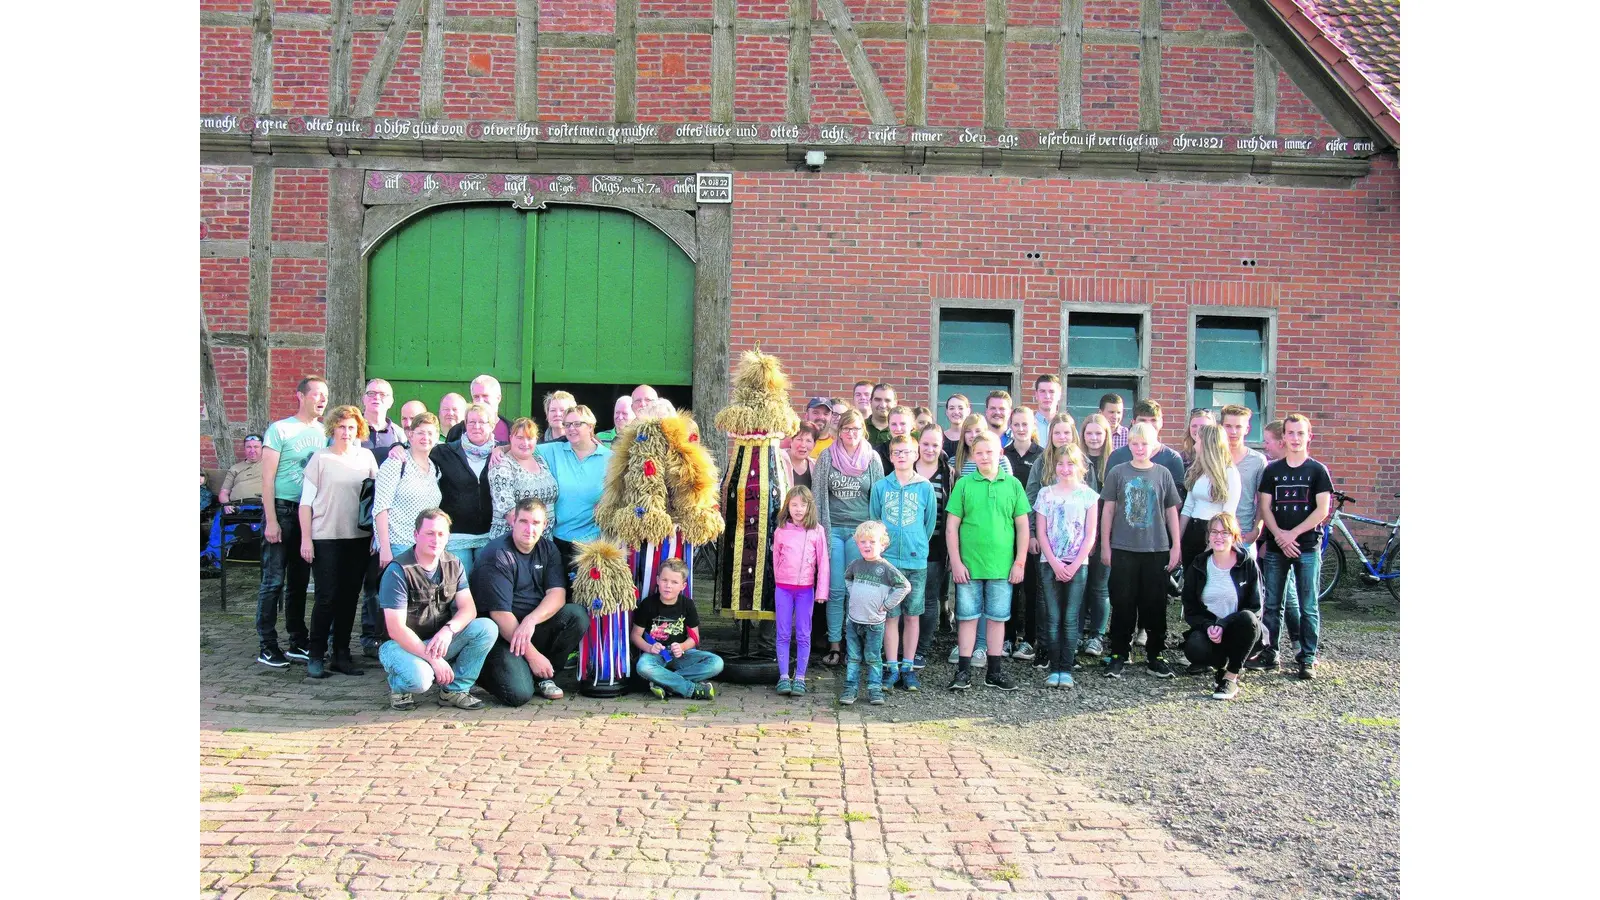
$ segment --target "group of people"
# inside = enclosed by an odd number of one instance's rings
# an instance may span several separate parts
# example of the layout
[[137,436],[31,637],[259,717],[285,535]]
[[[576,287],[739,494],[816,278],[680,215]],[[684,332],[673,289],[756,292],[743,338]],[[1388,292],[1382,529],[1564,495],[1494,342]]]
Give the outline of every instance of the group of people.
[[[850,400],[814,397],[782,457],[789,489],[772,547],[780,694],[805,694],[814,610],[822,609],[827,644],[822,664],[846,667],[840,703],[882,703],[888,690],[919,691],[927,644],[940,624],[948,578],[954,585],[954,690],[969,689],[977,665],[990,688],[1017,689],[1002,660],[1034,661],[1048,687],[1072,687],[1078,654],[1103,659],[1106,676],[1121,678],[1141,632],[1148,672],[1166,678],[1166,575],[1183,566],[1184,653],[1193,673],[1214,672],[1217,699],[1234,697],[1242,668],[1276,669],[1281,626],[1286,626],[1301,679],[1315,677],[1318,643],[1316,543],[1332,489],[1326,468],[1308,455],[1310,420],[1297,414],[1265,426],[1267,456],[1244,445],[1252,412],[1241,406],[1194,410],[1179,453],[1161,443],[1162,413],[1155,401],[1141,400],[1125,428],[1122,397],[1109,393],[1081,424],[1059,408],[1063,386],[1053,374],[1034,383],[1036,408],[1014,407],[1007,391],[991,391],[979,416],[960,393],[947,398],[943,428],[928,409],[900,406],[890,385],[861,381]],[[384,666],[394,708],[407,709],[435,683],[440,704],[476,709],[475,683],[509,706],[564,696],[554,676],[573,657],[590,619],[566,594],[575,543],[600,537],[593,511],[602,494],[611,443],[634,417],[670,415],[674,408],[646,384],[615,401],[612,430],[597,434],[594,412],[561,390],[543,398],[547,425],[500,416],[501,385],[486,374],[470,383],[471,399],[447,393],[435,415],[414,399],[402,405],[398,424],[387,416],[395,398],[387,380],[368,381],[361,404],[331,408],[327,382],[307,376],[296,387],[297,411],[245,440],[246,459],[230,470],[218,499],[228,510],[258,502],[263,512],[262,572],[256,620],[260,663],[278,669],[302,661],[313,678],[364,673],[350,647],[359,608],[361,651]],[[702,649],[686,566],[668,562],[633,614],[631,644],[640,654],[636,670],[659,696],[711,697],[722,660]],[[285,611],[288,649],[280,649],[276,617]],[[307,629],[304,596],[314,580],[313,610]]]

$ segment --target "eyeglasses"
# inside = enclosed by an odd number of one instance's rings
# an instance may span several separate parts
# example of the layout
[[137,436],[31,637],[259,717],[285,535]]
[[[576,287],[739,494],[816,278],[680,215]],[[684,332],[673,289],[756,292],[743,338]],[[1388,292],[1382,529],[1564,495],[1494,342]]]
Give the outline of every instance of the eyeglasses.
[[394,396],[390,393],[379,391],[372,391],[370,390],[365,392],[364,397],[371,399],[388,398]]

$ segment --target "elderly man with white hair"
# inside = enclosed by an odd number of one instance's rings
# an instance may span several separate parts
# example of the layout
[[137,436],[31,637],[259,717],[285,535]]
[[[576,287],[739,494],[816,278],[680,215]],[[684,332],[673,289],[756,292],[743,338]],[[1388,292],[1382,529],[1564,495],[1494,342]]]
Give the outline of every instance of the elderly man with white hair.
[[[483,374],[474,379],[469,386],[473,403],[485,406],[496,420],[493,430],[494,443],[503,444],[509,441],[511,422],[498,412],[502,396],[501,385],[493,375]],[[465,432],[465,425],[464,421],[450,428],[445,438],[446,442],[459,440]]]
[[644,410],[647,404],[658,399],[658,392],[652,386],[645,384],[640,384],[631,393],[632,408],[634,417],[645,415]]
[[633,409],[631,395],[618,396],[614,403],[613,416],[613,428],[595,435],[597,440],[608,445],[613,444],[623,428],[636,418]]

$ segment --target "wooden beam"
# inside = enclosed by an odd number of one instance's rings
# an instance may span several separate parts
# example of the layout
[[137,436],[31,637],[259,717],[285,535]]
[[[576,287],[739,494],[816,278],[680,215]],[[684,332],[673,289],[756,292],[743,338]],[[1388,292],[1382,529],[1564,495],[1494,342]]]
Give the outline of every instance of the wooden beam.
[[1161,126],[1161,104],[1160,89],[1161,67],[1161,36],[1162,0],[1140,0],[1140,70],[1139,93],[1139,126],[1141,131],[1158,132]]
[[816,0],[824,15],[855,82],[861,92],[871,123],[879,125],[896,125],[895,113],[856,32],[850,15],[842,0]]
[[214,364],[209,330],[202,311],[200,318],[200,354],[203,404],[206,410],[206,420],[203,424],[204,429],[212,441],[220,467],[225,469],[231,467],[235,461],[233,444]]
[[258,432],[267,426],[269,413],[270,361],[267,340],[270,319],[271,269],[270,239],[275,176],[273,167],[268,162],[259,162],[252,167],[249,213],[249,248],[247,330],[250,339],[247,360],[247,407],[249,428]]
[[928,21],[927,0],[907,0],[905,29],[906,35],[906,125],[921,126],[927,124],[926,94],[927,75]]
[[1363,135],[1372,137],[1380,150],[1386,146],[1382,129],[1348,94],[1317,56],[1305,46],[1304,41],[1277,16],[1264,0],[1225,0],[1256,41],[1261,43],[1282,69],[1341,135],[1350,136]]
[[326,310],[324,344],[326,376],[334,397],[359,397],[364,381],[366,323],[365,280],[360,247],[364,221],[362,198],[364,174],[360,169],[340,168],[329,173]]
[[638,0],[615,0],[614,27],[614,62],[613,72],[614,94],[614,122],[630,123],[636,120]]
[[516,15],[515,105],[516,117],[519,121],[538,121],[539,0],[517,0]]
[[734,121],[734,94],[736,59],[736,0],[714,0],[711,42],[711,122],[730,123]]
[[352,21],[352,0],[333,0],[332,30],[330,40],[329,116],[340,117],[348,115],[350,104]]
[[420,114],[422,118],[443,118],[443,91],[445,0],[427,0],[426,26],[423,39],[421,74]]
[[810,58],[812,38],[811,27],[812,0],[789,0],[789,33],[787,67],[786,112],[786,121],[791,124],[804,124],[810,122],[811,91]]
[[1254,47],[1254,101],[1253,128],[1257,134],[1275,134],[1277,127],[1278,84],[1280,68],[1270,52],[1259,42]]
[[1062,128],[1078,129],[1082,127],[1081,103],[1082,89],[1082,61],[1084,0],[1061,0],[1060,39],[1058,61],[1058,108],[1057,125]]
[[[692,405],[699,419],[709,422],[713,411],[726,406],[729,400],[729,323],[732,317],[731,286],[731,206],[726,204],[700,205],[695,216],[697,245],[699,254],[695,269],[694,344]],[[715,461],[726,460],[726,436],[720,429],[702,429],[702,440]]]
[[1007,0],[985,0],[984,50],[984,71],[983,78],[984,92],[983,119],[985,128],[1000,129],[1006,127],[1006,46]]
[[272,113],[273,95],[273,0],[253,0],[253,30],[251,52],[251,111],[259,116]]
[[383,90],[405,40],[406,35],[411,29],[423,0],[399,0],[399,8],[363,78],[353,114],[357,117],[370,117],[374,115]]

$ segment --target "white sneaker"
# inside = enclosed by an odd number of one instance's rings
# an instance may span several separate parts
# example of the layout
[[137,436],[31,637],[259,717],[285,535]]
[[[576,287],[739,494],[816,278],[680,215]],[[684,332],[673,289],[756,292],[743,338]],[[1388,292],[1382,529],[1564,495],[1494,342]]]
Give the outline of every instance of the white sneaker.
[[1035,659],[1035,649],[1025,641],[1019,641],[1010,654],[1011,658],[1026,661]]
[[953,665],[959,663],[959,647],[952,647],[949,656],[949,663]]
[[[987,658],[986,647],[980,645],[974,648],[973,654],[972,665],[979,668],[986,668],[987,662]],[[952,648],[949,657],[949,663],[953,665],[958,664],[959,660],[959,646]]]
[[1101,638],[1097,636],[1088,639],[1085,643],[1082,652],[1088,656],[1097,658],[1102,656],[1104,652],[1104,644]]

